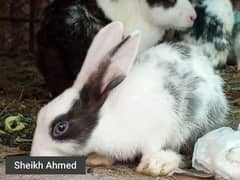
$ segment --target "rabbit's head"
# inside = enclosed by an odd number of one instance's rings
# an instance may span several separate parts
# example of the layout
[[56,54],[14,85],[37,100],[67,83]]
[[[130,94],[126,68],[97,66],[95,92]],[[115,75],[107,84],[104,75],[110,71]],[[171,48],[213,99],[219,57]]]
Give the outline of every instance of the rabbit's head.
[[146,0],[148,7],[146,11],[147,12],[149,13],[150,17],[151,20],[152,18],[152,22],[159,26],[164,27],[167,29],[171,28],[174,29],[180,30],[188,28],[192,26],[197,17],[196,13],[194,9],[189,0]]
[[86,148],[89,140],[98,123],[101,119],[100,114],[102,107],[112,90],[114,90],[124,80],[133,64],[136,57],[140,41],[140,37],[139,33],[135,33],[123,40],[123,25],[119,22],[113,22],[101,30],[94,39],[90,47],[80,73],[79,74],[72,87],[68,89],[62,94],[41,109],[38,116],[36,129],[33,142],[31,153],[32,156],[62,156],[83,155],[87,155]]

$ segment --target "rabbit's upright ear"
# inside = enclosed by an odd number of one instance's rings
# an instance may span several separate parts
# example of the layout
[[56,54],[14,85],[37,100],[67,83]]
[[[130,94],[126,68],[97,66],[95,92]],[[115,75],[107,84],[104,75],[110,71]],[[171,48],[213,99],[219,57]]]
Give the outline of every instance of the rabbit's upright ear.
[[89,50],[85,61],[81,71],[77,79],[74,84],[73,88],[80,91],[82,102],[88,106],[92,106],[97,104],[98,109],[108,96],[109,92],[114,88],[120,84],[125,78],[136,58],[140,42],[140,33],[135,33],[123,40],[122,39],[123,31],[121,23],[115,22],[107,26],[98,33],[93,42]]
[[78,86],[82,87],[86,82],[89,78],[92,73],[97,70],[98,67],[101,62],[106,55],[107,54],[116,46],[122,41],[123,37],[123,24],[120,22],[114,22],[106,26],[101,30],[98,33],[93,40],[93,41],[87,53],[87,55],[84,61],[84,63],[75,83],[76,86]]
[[[90,80],[93,85],[95,84],[101,83],[101,91],[103,91],[114,79],[119,81],[122,77],[125,77],[135,60],[138,50],[140,42],[140,33],[135,33],[123,40],[123,27],[122,23],[118,22],[113,22],[105,27],[97,34],[92,43],[87,54],[85,61],[81,70],[73,86],[81,90],[87,83],[88,85]],[[93,81],[99,81],[97,82],[92,82]]]
[[129,71],[133,65],[135,61],[138,51],[140,43],[140,32],[136,32],[129,36],[124,40],[110,52],[109,56],[108,67],[104,75],[104,77],[102,81],[102,92],[108,86],[115,80],[124,79],[122,78],[126,77]]

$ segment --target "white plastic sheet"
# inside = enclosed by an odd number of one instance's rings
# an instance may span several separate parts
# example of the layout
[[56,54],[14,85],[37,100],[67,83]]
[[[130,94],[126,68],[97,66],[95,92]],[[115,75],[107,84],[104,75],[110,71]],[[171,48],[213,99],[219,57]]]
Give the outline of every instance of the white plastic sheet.
[[198,140],[195,147],[193,158],[193,167],[198,170],[216,176],[216,179],[221,180],[240,180],[240,124],[239,127],[239,131],[234,131],[233,129],[225,127],[211,132],[206,135]]

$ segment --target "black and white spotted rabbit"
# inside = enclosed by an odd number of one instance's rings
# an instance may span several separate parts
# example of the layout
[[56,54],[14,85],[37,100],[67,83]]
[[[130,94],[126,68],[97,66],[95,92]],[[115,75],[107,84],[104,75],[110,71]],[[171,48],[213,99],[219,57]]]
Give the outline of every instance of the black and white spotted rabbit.
[[197,18],[195,22],[193,27],[188,31],[182,37],[185,42],[197,45],[211,60],[214,67],[221,67],[225,66],[227,62],[227,58],[231,49],[232,44],[231,39],[234,22],[234,16],[232,4],[230,0],[191,0],[194,7],[197,13]]
[[167,175],[180,167],[183,161],[180,152],[190,155],[196,140],[206,133],[225,124],[225,118],[228,108],[226,98],[222,89],[223,81],[215,72],[208,58],[194,46],[182,43],[174,44],[164,43],[148,50],[136,58],[140,41],[140,34],[136,32],[122,41],[123,33],[122,23],[114,22],[100,31],[94,39],[87,54],[84,64],[73,86],[42,108],[39,114],[31,152],[31,156],[79,156],[97,153],[101,159],[97,162],[93,159],[88,161],[89,165],[111,164],[117,161],[133,160],[138,154],[143,156],[137,168],[138,172],[154,176]]

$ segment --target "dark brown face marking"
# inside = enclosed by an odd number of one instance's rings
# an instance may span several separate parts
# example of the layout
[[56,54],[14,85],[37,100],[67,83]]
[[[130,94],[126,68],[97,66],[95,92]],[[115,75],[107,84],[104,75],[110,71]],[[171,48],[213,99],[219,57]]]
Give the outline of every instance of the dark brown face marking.
[[122,45],[130,38],[128,37],[116,47],[104,58],[105,60],[99,65],[98,70],[93,73],[89,78],[87,82],[79,93],[79,99],[75,100],[72,106],[68,112],[56,118],[53,122],[50,129],[50,133],[51,137],[55,140],[61,141],[66,140],[74,140],[81,144],[86,143],[98,122],[99,116],[99,111],[101,108],[112,89],[116,87],[125,79],[125,75],[120,75],[113,77],[108,83],[104,89],[102,89],[103,85],[103,80],[111,63],[111,59]]
[[165,8],[165,9],[169,8],[174,7],[177,2],[177,0],[147,0],[147,4],[148,3],[150,7],[154,7],[161,6]]

